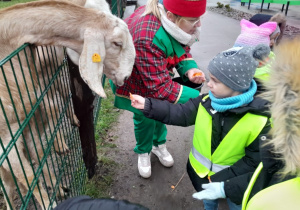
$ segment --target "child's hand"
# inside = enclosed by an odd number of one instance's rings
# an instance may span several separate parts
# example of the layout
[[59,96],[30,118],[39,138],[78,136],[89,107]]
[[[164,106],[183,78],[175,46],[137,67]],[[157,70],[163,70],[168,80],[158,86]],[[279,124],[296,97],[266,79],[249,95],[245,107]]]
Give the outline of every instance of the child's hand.
[[193,69],[190,69],[187,73],[189,80],[194,83],[199,84],[203,83],[206,79],[205,78],[205,74],[200,70],[195,68],[191,68]]
[[145,102],[145,98],[139,95],[133,94],[130,93],[131,106],[138,109],[144,109]]

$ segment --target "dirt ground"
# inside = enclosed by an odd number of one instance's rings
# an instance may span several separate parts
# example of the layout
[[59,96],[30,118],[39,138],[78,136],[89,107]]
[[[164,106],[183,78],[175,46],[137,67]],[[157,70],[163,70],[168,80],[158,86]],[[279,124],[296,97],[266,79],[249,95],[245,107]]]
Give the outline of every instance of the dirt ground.
[[[120,167],[116,173],[115,180],[111,188],[110,196],[116,199],[127,200],[134,203],[138,203],[152,210],[199,210],[204,209],[202,201],[193,199],[192,195],[195,191],[186,172],[186,164],[191,147],[194,130],[194,126],[186,127],[172,126],[168,126],[167,145],[168,150],[173,156],[175,162],[173,167],[167,168],[161,165],[158,159],[155,155],[151,154],[152,176],[148,179],[144,179],[139,175],[137,165],[138,156],[133,151],[135,144],[134,130],[133,126],[132,113],[128,111],[123,111],[114,130],[110,132],[118,148],[113,148],[109,154],[113,160],[119,163]],[[191,53],[201,69],[207,74],[206,68],[212,57],[222,50],[230,47],[234,42],[234,38],[238,35],[240,28],[238,21],[216,13],[208,12],[207,16],[202,24],[202,30],[200,40],[207,40],[196,43],[192,46]],[[228,210],[225,200],[221,200],[220,210]],[[228,24],[233,27],[224,26],[220,20],[225,19]],[[205,86],[201,89],[205,92],[206,90]],[[176,186],[174,190],[170,186]],[[223,34],[218,33],[223,30]],[[214,24],[215,27],[210,27]]]
[[[138,203],[152,210],[166,210],[170,209],[175,210],[199,210],[204,209],[202,201],[193,199],[192,195],[195,191],[186,172],[186,164],[192,143],[192,139],[194,130],[194,126],[186,127],[168,126],[167,145],[168,149],[173,156],[175,163],[173,167],[167,168],[161,165],[158,159],[155,155],[151,154],[152,176],[148,179],[144,179],[138,174],[137,163],[138,156],[133,151],[135,144],[135,139],[133,129],[132,113],[127,111],[123,111],[114,129],[110,132],[117,147],[112,149],[109,153],[110,157],[120,165],[116,173],[115,180],[111,188],[110,196],[116,199],[127,200],[134,203]],[[239,20],[249,14],[239,14],[239,18],[231,17],[234,12],[230,15],[218,14],[220,11],[208,11],[202,24],[202,28],[200,42],[193,45],[191,52],[200,69],[207,73],[206,67],[211,59],[219,52],[231,47],[240,32]],[[299,34],[299,29],[288,25],[285,36],[293,36]],[[219,210],[225,210],[229,209],[224,199],[220,201]],[[207,88],[204,86],[201,91],[206,92]],[[171,186],[175,186],[174,191]]]
[[[119,169],[118,169],[114,183],[111,189],[111,197],[116,199],[127,200],[134,203],[138,203],[152,210],[185,209],[191,210],[196,209],[200,210],[204,208],[202,202],[192,198],[192,195],[195,191],[186,172],[186,163],[191,146],[194,126],[188,127],[186,128],[174,126],[168,126],[167,146],[174,159],[175,163],[173,167],[167,168],[161,165],[157,157],[153,154],[151,155],[152,175],[149,179],[144,179],[139,175],[137,167],[137,160],[138,156],[133,151],[135,144],[133,129],[132,113],[128,111],[124,111],[121,115],[118,124],[112,132],[118,137],[114,143],[118,146],[110,154],[111,158],[121,165]],[[225,203],[222,200],[220,208],[224,210],[228,209]],[[170,186],[176,186],[174,190]]]
[[[137,165],[138,156],[133,151],[135,144],[134,130],[133,126],[132,113],[124,110],[119,119],[117,124],[111,132],[112,139],[115,139],[113,143],[117,145],[117,148],[113,148],[109,154],[113,160],[119,163],[120,167],[116,173],[115,180],[111,188],[110,197],[117,199],[124,199],[134,203],[139,203],[152,210],[185,210],[204,209],[202,201],[193,199],[192,195],[195,191],[186,172],[186,164],[191,147],[194,130],[194,126],[187,127],[171,126],[167,126],[168,130],[167,141],[167,148],[173,156],[175,163],[173,167],[167,168],[161,165],[157,157],[152,154],[151,158],[152,168],[152,176],[148,179],[144,179],[139,175]],[[204,20],[200,39],[200,43],[194,43],[191,53],[201,69],[206,73],[206,68],[210,59],[223,49],[226,49],[234,43],[234,38],[238,35],[240,28],[238,21],[216,13],[208,12],[207,16]],[[227,204],[222,200],[219,210],[228,210]],[[221,19],[226,19],[227,23],[234,27],[223,26]],[[174,190],[170,186],[176,186]],[[207,91],[204,86],[203,91]],[[214,24],[215,27],[210,27]],[[219,33],[220,30],[224,33]]]

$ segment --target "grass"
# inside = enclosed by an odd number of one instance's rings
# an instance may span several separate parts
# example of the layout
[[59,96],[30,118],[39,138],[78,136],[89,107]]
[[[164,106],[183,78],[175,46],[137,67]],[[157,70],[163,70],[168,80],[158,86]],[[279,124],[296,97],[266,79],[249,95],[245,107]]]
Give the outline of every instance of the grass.
[[105,91],[107,95],[107,99],[102,99],[101,103],[101,107],[100,111],[99,116],[95,130],[95,137],[96,141],[98,158],[98,162],[96,168],[96,172],[93,178],[89,180],[87,180],[86,189],[84,194],[94,198],[109,198],[110,189],[114,179],[113,178],[116,170],[118,166],[117,163],[110,159],[106,155],[107,151],[111,148],[115,148],[116,146],[113,142],[114,139],[108,135],[111,128],[115,125],[121,112],[117,110],[114,106],[114,96],[109,85],[108,80],[106,80],[105,87]]
[[37,1],[35,0],[13,0],[9,1],[0,1],[0,9],[3,8],[7,7],[20,3],[24,3],[33,1]]
[[97,146],[97,150],[101,150],[106,147],[111,148],[117,147],[116,146],[116,145],[112,143],[111,144],[112,139],[108,139],[108,141],[105,141],[109,130],[117,120],[118,117],[120,113],[114,106],[114,95],[107,80],[106,79],[105,87],[105,91],[107,95],[107,99],[102,99],[101,103],[101,107],[97,123],[95,130],[95,137]]
[[110,189],[113,182],[114,172],[117,166],[117,164],[113,161],[107,158],[103,157],[102,157],[97,164],[96,173],[93,178],[87,181],[86,184],[85,189],[86,189],[84,194],[89,196],[93,198],[109,198],[110,196]]

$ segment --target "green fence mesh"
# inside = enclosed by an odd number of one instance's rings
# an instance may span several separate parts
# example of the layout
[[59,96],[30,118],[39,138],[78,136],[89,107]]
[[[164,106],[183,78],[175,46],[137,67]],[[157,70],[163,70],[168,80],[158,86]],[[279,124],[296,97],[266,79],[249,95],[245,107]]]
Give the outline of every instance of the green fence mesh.
[[80,195],[83,191],[86,171],[83,163],[78,128],[72,125],[74,121],[71,97],[68,78],[68,68],[63,48],[49,47],[42,47],[34,48],[26,43],[0,62],[0,83],[1,88],[0,111],[1,154],[0,158],[1,186],[6,203],[11,208],[30,209],[45,208],[61,201],[66,196]]
[[[82,157],[82,153],[78,127],[73,125],[77,123],[74,117],[69,81],[68,65],[64,48],[50,46],[40,47],[35,47],[25,44],[0,62],[0,172],[1,176],[0,183],[0,209],[23,209],[50,209],[68,197],[78,196],[85,191],[86,169]],[[113,0],[110,2],[112,13],[122,18],[127,1],[122,0]],[[94,104],[94,124],[96,124],[102,98],[96,97]]]
[[125,10],[126,4],[126,0],[108,0],[108,1],[110,4],[112,13],[117,16],[119,17],[123,17],[123,16]]

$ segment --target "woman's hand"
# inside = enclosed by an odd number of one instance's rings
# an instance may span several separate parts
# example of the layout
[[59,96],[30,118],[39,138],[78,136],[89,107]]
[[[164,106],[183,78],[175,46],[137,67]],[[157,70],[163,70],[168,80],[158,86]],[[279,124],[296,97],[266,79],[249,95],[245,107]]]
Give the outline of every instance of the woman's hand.
[[145,98],[139,95],[133,94],[130,93],[131,106],[138,109],[144,109],[145,102]]
[[191,69],[187,71],[187,76],[191,82],[198,84],[199,84],[203,83],[206,79],[205,80],[205,75],[201,70],[194,68]]

